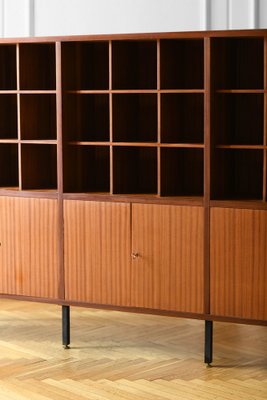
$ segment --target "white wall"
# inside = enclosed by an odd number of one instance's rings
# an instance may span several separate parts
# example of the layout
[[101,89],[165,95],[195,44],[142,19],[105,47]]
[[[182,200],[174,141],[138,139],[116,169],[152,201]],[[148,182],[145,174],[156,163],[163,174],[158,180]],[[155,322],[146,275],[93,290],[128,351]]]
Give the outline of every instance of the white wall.
[[267,0],[0,0],[0,36],[5,37],[62,35],[140,32],[160,32],[213,29],[226,29],[267,28]]

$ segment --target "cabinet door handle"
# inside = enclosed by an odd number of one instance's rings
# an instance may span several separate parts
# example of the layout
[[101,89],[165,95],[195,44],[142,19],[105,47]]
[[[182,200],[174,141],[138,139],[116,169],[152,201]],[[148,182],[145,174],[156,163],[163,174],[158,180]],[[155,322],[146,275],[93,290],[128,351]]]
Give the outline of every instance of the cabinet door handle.
[[138,258],[139,256],[140,258],[140,254],[137,252],[133,252],[131,255],[134,260]]

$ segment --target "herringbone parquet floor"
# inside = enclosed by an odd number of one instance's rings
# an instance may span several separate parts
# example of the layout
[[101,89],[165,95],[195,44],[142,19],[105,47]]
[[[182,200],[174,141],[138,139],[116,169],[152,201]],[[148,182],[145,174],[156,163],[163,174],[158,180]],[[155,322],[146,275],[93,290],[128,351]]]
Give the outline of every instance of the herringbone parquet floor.
[[214,362],[212,368],[207,368],[203,363],[203,344],[204,322],[191,320],[78,308],[71,308],[71,350],[64,350],[61,345],[61,310],[59,306],[15,301],[2,299],[0,303],[0,399],[33,400],[91,399],[95,400],[114,399],[131,400],[186,400],[214,399],[219,400],[258,400],[267,399],[267,328],[223,323],[216,323],[214,329]]

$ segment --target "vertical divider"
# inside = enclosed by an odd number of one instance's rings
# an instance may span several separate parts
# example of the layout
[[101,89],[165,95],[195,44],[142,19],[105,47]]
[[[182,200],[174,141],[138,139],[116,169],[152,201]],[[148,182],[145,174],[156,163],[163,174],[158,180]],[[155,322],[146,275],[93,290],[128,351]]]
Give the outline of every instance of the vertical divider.
[[211,183],[210,176],[211,148],[211,38],[204,38],[204,310],[205,314],[210,314],[210,181]]
[[22,167],[21,146],[21,124],[20,103],[20,69],[19,64],[20,66],[19,51],[19,45],[17,42],[16,47],[16,65],[17,85],[17,122],[18,142],[18,168],[19,186],[19,190],[22,190]]
[[266,149],[267,143],[267,37],[264,37],[264,122],[263,143],[265,147],[264,150],[264,154],[263,161],[264,159],[263,166],[263,201],[267,201],[267,147]]
[[157,193],[160,197],[161,195],[161,145],[160,147],[161,141],[161,102],[160,81],[160,41],[158,38],[157,43],[157,140],[158,144],[157,151]]
[[58,191],[58,208],[59,212],[58,221],[59,226],[58,231],[59,253],[59,283],[58,294],[60,299],[65,299],[64,280],[64,227],[63,204],[63,148],[62,125],[62,93],[61,54],[61,42],[55,42],[56,60],[56,104],[57,126],[57,169]]
[[110,135],[109,139],[110,143],[110,194],[113,194],[113,108],[112,87],[112,42],[110,39],[109,44],[109,131]]

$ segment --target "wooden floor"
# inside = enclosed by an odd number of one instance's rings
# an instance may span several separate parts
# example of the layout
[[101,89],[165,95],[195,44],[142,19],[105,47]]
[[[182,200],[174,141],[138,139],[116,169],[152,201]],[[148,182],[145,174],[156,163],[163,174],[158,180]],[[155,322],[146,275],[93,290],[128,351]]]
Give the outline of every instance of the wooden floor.
[[267,328],[232,324],[216,323],[214,329],[214,362],[212,368],[207,368],[203,363],[203,344],[204,322],[200,321],[77,308],[72,308],[71,350],[64,350],[61,345],[61,310],[60,306],[30,303],[8,300],[0,300],[0,399],[37,400],[89,399],[96,400],[110,399],[137,400],[183,399],[194,400],[204,399],[221,400],[267,399]]

